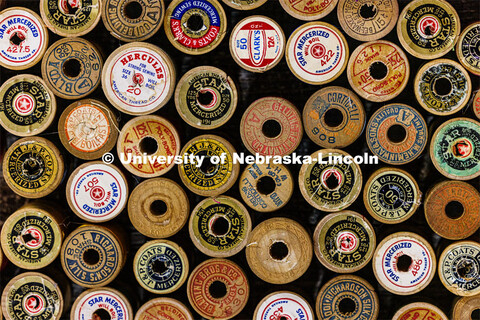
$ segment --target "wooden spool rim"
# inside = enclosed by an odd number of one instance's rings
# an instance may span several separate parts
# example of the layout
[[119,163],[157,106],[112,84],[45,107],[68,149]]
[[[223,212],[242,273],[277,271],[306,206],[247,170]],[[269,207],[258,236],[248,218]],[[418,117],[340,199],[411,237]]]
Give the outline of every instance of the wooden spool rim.
[[[411,310],[415,310],[417,308],[426,309],[437,314],[437,315],[441,317],[441,320],[448,320],[448,318],[443,311],[434,305],[431,304],[426,302],[414,302],[403,306],[403,307],[397,310],[392,319],[393,320],[400,320],[404,318],[401,318],[402,314],[403,314]],[[433,320],[434,320],[434,318],[429,318]],[[437,320],[437,318],[435,318],[435,320]]]
[[464,38],[468,31],[475,27],[480,27],[480,21],[477,21],[467,26],[463,31],[458,38],[458,40],[456,46],[456,55],[458,60],[463,67],[473,74],[476,75],[480,76],[480,67],[475,68],[466,62],[461,53],[462,41],[463,43]]
[[[335,8],[337,4],[338,0],[332,0],[330,4],[328,5],[327,10],[325,10],[320,13],[316,14],[312,14],[304,13],[305,14],[298,13],[289,6],[289,1],[287,0],[279,0],[280,4],[285,11],[287,13],[293,17],[297,19],[305,21],[309,21],[318,20],[326,16],[332,12]],[[305,2],[305,0],[301,1]]]

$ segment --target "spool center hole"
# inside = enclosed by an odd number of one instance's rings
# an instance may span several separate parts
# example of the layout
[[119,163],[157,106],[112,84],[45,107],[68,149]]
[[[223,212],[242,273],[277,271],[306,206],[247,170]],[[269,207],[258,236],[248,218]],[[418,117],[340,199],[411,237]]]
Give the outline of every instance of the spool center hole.
[[201,30],[204,26],[203,17],[198,14],[193,14],[188,18],[187,23],[187,28],[191,30],[192,31],[197,32]]
[[18,32],[14,32],[10,38],[10,43],[17,46],[21,45],[24,40],[25,40],[25,36],[22,33]]
[[376,80],[381,80],[385,78],[387,76],[388,70],[387,66],[382,62],[380,61],[376,61],[371,64],[369,68],[369,72],[372,78],[373,78]]
[[140,18],[143,12],[143,10],[142,6],[139,2],[135,1],[130,1],[132,2],[127,3],[124,8],[124,13],[127,18],[132,19],[136,19]]
[[431,26],[429,26],[429,25],[425,27],[424,31],[425,35],[430,36],[434,35],[434,33]]
[[168,267],[165,261],[156,260],[152,262],[152,271],[157,274],[161,275],[167,272],[169,268]]
[[268,176],[264,176],[259,179],[256,186],[259,193],[266,195],[270,194],[275,191],[276,185],[275,180],[272,178]]
[[339,185],[339,181],[335,175],[335,174],[331,173],[326,179],[325,182],[326,187],[332,190],[336,189]]
[[346,316],[347,315],[349,315],[355,312],[356,306],[355,301],[350,298],[343,298],[339,303],[338,307],[340,312],[341,313]]
[[227,288],[225,284],[223,282],[219,281],[214,281],[210,286],[208,289],[211,296],[216,299],[220,299],[226,296],[227,292]]
[[167,211],[167,206],[165,202],[161,200],[154,200],[150,205],[150,211],[152,215],[156,216],[160,216],[164,215]]
[[28,243],[33,240],[37,240],[37,238],[33,237],[33,235],[29,233],[22,235],[22,239],[24,243]]
[[377,13],[377,9],[375,5],[372,3],[364,3],[360,8],[360,16],[366,20],[371,19],[375,17]]
[[87,249],[83,254],[83,259],[87,265],[95,265],[99,262],[100,258],[100,256],[98,252],[96,250],[92,249]]
[[340,125],[343,121],[343,115],[341,111],[339,109],[335,108],[331,108],[326,111],[324,116],[324,120],[327,126],[332,127],[336,127]]
[[281,131],[281,126],[279,122],[275,120],[271,119],[266,121],[265,121],[263,125],[262,126],[262,131],[264,135],[268,138],[274,138],[280,135]]
[[103,309],[97,309],[92,315],[92,320],[111,320],[111,316],[109,312],[107,310]]
[[442,78],[437,79],[434,84],[434,89],[437,94],[443,96],[445,96],[451,93],[452,89],[452,85],[450,81],[446,78],[442,77]]
[[402,125],[394,124],[387,131],[387,136],[390,141],[394,143],[399,143],[405,140],[407,133],[405,129]]
[[30,176],[36,176],[40,174],[42,170],[42,169],[38,161],[34,159],[27,159],[23,164],[23,169],[24,173]]
[[472,273],[473,264],[472,263],[468,261],[459,266],[458,265],[457,271],[460,277],[463,279],[468,280],[466,281],[470,280]]
[[145,137],[140,141],[139,146],[139,148],[141,153],[146,153],[147,155],[151,155],[157,152],[158,148],[158,143],[154,138],[150,137]]
[[407,272],[409,269],[412,263],[412,259],[410,256],[406,255],[402,255],[398,258],[397,263],[397,267],[399,271],[403,272]]
[[210,157],[206,156],[203,161],[200,167],[200,170],[203,174],[208,176],[213,174],[216,170],[217,169],[217,165],[212,163]]
[[229,221],[225,218],[221,216],[219,216],[214,219],[211,226],[211,232],[216,236],[223,236],[227,234],[229,230],[230,226],[230,225]]
[[471,318],[472,320],[476,319],[480,319],[480,308],[473,310],[471,314]]
[[270,252],[269,252],[271,257],[276,260],[282,260],[287,256],[289,251],[287,246],[284,242],[278,241],[272,244],[270,248]]
[[69,59],[63,63],[63,71],[66,76],[72,78],[78,77],[81,71],[81,63],[76,59]]
[[461,217],[464,213],[464,206],[458,201],[452,201],[448,203],[445,208],[445,212],[448,218],[453,219],[457,219]]
[[279,320],[287,320],[289,319],[283,316],[281,316]]
[[209,91],[205,90],[201,91],[200,90],[197,94],[197,101],[203,106],[208,106],[213,102],[214,98],[213,93]]

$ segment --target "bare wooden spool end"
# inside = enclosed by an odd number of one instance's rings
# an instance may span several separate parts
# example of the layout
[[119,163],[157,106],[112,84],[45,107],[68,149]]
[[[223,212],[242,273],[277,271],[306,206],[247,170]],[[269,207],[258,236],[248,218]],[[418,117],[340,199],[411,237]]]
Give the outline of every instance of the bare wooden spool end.
[[480,295],[473,296],[460,298],[455,304],[452,313],[452,318],[458,320],[474,320],[479,318],[474,318],[474,313],[479,314],[480,312]]
[[306,21],[318,20],[326,16],[334,10],[337,4],[338,0],[329,0],[323,1],[321,6],[318,1],[302,0],[295,1],[287,0],[279,0],[280,4],[285,11],[290,15],[295,18]]
[[[441,320],[448,320],[448,318],[442,310],[434,305],[424,302],[415,302],[404,306],[397,311],[391,320],[402,320],[409,319],[412,314],[418,315],[417,319]],[[459,320],[459,318],[454,317],[455,320]]]
[[[134,320],[152,320],[152,319],[152,315],[160,314],[170,318],[167,319],[178,320],[194,320],[193,316],[187,307],[181,302],[175,299],[166,297],[161,297],[150,300],[141,306],[137,312],[135,316]],[[153,318],[155,320],[159,318]]]

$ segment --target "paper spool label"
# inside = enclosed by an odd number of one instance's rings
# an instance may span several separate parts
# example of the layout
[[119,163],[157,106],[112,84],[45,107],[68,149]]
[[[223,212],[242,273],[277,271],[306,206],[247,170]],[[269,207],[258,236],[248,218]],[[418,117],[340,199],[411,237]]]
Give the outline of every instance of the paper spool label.
[[348,61],[348,46],[346,40],[340,31],[332,25],[322,22],[312,22],[303,25],[296,29],[290,37],[286,46],[286,59],[290,69],[300,80],[310,84],[318,85],[330,82],[337,78],[344,70]]
[[[398,310],[393,317],[392,320],[414,320],[418,319],[439,320],[448,320],[449,318],[437,307],[428,303],[422,302],[416,302],[407,305]],[[458,319],[454,317],[453,319]]]
[[138,311],[135,317],[136,320],[152,320],[152,316],[159,319],[180,320],[194,320],[188,308],[181,302],[171,298],[156,298],[149,301],[142,306]]
[[0,65],[10,69],[26,69],[35,64],[40,60],[48,45],[48,33],[40,17],[30,9],[16,7],[2,11],[0,15]]
[[313,311],[307,301],[299,295],[292,292],[281,291],[283,292],[275,292],[263,298],[256,308],[253,319],[256,320],[283,319],[294,319],[311,320],[315,319]]
[[93,289],[85,292],[76,300],[72,309],[71,316],[71,320],[91,320],[94,313],[99,310],[107,312],[111,320],[133,320],[133,317],[131,307],[129,303],[124,296],[115,290],[107,288],[100,288],[98,289]]
[[475,95],[473,103],[473,108],[474,112],[478,119],[480,119],[480,90],[478,90]]
[[232,32],[230,40],[230,51],[235,61],[244,69],[255,72],[264,72],[274,67],[281,59],[283,55],[285,46],[285,36],[280,26],[273,20],[264,16],[252,16],[244,19],[237,24]]
[[456,51],[458,59],[463,66],[468,70],[476,75],[480,75],[480,23],[474,23],[466,28],[462,33],[458,42]]
[[280,4],[287,13],[294,17],[298,19],[305,20],[318,20],[329,14],[332,10],[333,11],[338,1],[339,0],[319,0],[315,1],[305,0],[279,0]]

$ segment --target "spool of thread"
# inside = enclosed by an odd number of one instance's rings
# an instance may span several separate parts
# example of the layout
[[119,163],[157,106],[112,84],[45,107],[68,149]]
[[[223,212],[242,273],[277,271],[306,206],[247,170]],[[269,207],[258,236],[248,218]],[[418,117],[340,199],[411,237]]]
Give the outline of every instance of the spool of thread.
[[293,17],[298,19],[307,21],[318,20],[326,16],[331,12],[332,12],[337,4],[338,0],[326,0],[321,2],[314,2],[307,0],[292,1],[288,0],[279,0],[282,7],[287,13]]
[[477,296],[463,297],[456,302],[453,309],[452,314],[453,319],[464,320],[474,320],[479,317],[473,315],[478,315],[480,312],[479,304],[480,306],[480,295],[475,295]]
[[[434,305],[424,302],[415,302],[406,305],[399,309],[395,314],[391,320],[409,320],[418,319],[441,320],[448,320],[448,318],[443,311]],[[457,317],[453,319],[458,319]]]
[[272,319],[295,319],[314,320],[314,313],[308,302],[301,296],[293,292],[287,291],[276,291],[266,296],[258,303],[254,313],[253,320]]
[[241,10],[252,10],[257,8],[263,5],[267,0],[222,0],[223,2],[224,3],[234,9]]
[[473,104],[473,109],[474,113],[479,120],[480,118],[480,88],[476,93],[474,97]]
[[149,301],[144,304],[140,308],[137,312],[134,320],[160,320],[164,319],[181,320],[194,320],[193,316],[187,307],[181,302],[171,298],[163,297],[161,298],[156,298]]
[[456,51],[457,57],[460,62],[467,70],[476,75],[480,75],[480,58],[479,54],[478,49],[480,45],[480,22],[475,22],[466,27],[461,34],[458,41],[457,40]]
[[120,291],[107,287],[101,287],[103,288],[90,289],[83,292],[77,297],[71,309],[70,316],[70,320],[82,320],[86,319],[99,320],[107,319],[114,320],[133,320],[133,315],[132,308],[127,298]]

